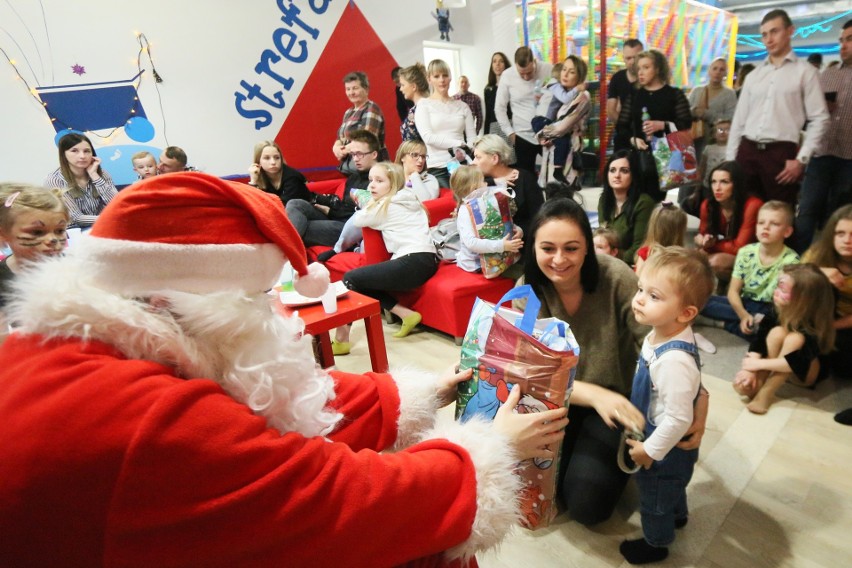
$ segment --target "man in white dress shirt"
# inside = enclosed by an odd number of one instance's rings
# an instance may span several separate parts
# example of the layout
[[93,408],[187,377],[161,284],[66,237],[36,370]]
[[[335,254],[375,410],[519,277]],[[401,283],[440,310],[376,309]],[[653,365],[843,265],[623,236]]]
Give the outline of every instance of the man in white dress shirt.
[[[788,14],[777,8],[764,15],[760,28],[762,40],[767,50],[767,59],[758,65],[744,85],[731,127],[726,159],[738,161],[745,171],[747,188],[765,200],[778,199],[795,205],[800,181],[810,158],[816,149],[827,127],[828,115],[817,70],[793,52],[791,44],[794,28]],[[803,142],[799,147],[799,135],[807,122],[807,128]]]
[[[537,61],[529,47],[524,46],[517,49],[514,56],[515,66],[505,70],[500,78],[495,105],[495,114],[500,127],[514,147],[516,158],[516,167],[535,173],[535,161],[541,150],[539,142],[533,132],[531,121],[535,113],[536,106],[544,91],[544,86],[551,77],[552,64]],[[509,120],[507,108],[511,104],[512,118]]]

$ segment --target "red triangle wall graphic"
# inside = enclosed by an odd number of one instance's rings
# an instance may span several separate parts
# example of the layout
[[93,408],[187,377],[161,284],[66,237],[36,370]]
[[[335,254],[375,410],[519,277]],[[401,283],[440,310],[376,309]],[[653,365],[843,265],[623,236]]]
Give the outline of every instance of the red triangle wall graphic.
[[317,63],[275,139],[282,149],[286,162],[291,166],[305,172],[307,178],[316,180],[336,177],[336,162],[331,149],[344,113],[351,105],[344,93],[343,76],[352,71],[366,72],[370,82],[370,98],[380,106],[385,118],[386,144],[393,157],[401,139],[399,130],[400,122],[396,112],[395,86],[389,75],[397,63],[357,6],[351,1],[344,11]]

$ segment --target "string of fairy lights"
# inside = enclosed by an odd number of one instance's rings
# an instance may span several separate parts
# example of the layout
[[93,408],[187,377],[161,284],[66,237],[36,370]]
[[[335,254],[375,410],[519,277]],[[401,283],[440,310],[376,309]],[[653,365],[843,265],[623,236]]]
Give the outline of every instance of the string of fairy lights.
[[[162,112],[162,100],[159,85],[163,80],[156,69],[151,51],[151,44],[143,32],[134,32],[138,42],[139,46],[135,59],[137,74],[131,81],[136,95],[134,96],[126,118],[121,125],[114,128],[103,134],[92,131],[86,131],[85,134],[97,137],[108,143],[118,130],[122,129],[136,114],[136,108],[138,100],[138,91],[145,71],[142,67],[143,57],[146,56],[150,65],[160,108]],[[18,67],[18,62],[10,56],[4,48],[0,46],[0,51],[15,72],[17,80],[21,81],[29,94],[45,111],[50,121],[66,129],[75,130],[74,125],[56,115],[46,102],[39,97],[38,90],[39,85],[37,77],[33,76],[37,86],[31,86]],[[167,143],[165,118],[163,120],[163,136]]]

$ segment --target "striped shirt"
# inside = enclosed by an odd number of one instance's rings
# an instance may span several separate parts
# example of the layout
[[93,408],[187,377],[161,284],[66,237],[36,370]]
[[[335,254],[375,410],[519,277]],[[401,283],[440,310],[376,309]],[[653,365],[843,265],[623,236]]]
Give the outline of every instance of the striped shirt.
[[47,189],[62,189],[62,198],[69,215],[69,227],[87,227],[93,224],[104,207],[118,194],[111,177],[106,172],[96,181],[89,180],[88,184],[83,188],[83,195],[79,197],[72,197],[68,190],[69,186],[59,168],[47,177],[44,184]]

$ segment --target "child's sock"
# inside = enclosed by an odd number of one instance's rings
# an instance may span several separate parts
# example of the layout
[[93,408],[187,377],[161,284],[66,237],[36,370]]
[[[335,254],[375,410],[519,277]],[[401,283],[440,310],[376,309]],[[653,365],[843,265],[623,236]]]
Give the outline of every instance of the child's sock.
[[622,542],[619,549],[624,558],[631,564],[644,564],[662,561],[668,556],[668,547],[655,547],[647,543],[643,538],[632,540],[626,540]]
[[401,338],[405,337],[419,324],[422,319],[421,313],[414,312],[413,313],[403,318],[402,321],[400,330],[396,333],[392,335],[397,338]]

